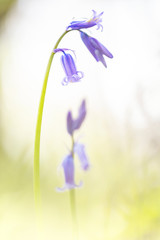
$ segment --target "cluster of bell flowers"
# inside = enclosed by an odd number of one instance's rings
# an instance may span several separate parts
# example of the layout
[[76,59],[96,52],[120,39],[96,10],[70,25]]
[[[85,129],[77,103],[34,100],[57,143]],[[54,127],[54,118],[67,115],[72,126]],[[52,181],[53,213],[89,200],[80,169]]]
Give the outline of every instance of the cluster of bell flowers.
[[[102,18],[103,12],[99,14],[97,14],[93,9],[93,15],[90,19],[86,20],[78,21],[72,21],[67,28],[67,30],[77,30],[80,32],[80,36],[82,40],[85,45],[97,62],[102,62],[102,64],[106,67],[107,67],[106,60],[105,62],[104,55],[108,57],[109,58],[113,58],[113,56],[107,48],[96,39],[90,36],[86,33],[81,30],[82,29],[90,28],[97,25],[97,29],[103,29],[101,22],[102,22]],[[62,53],[61,60],[66,76],[64,78],[62,82],[62,85],[68,85],[68,83],[73,82],[79,82],[84,75],[83,72],[77,70],[75,63],[75,62],[72,56],[68,51],[70,51],[70,49],[63,48],[59,48],[57,49],[53,49],[54,53],[60,52]]]
[[[72,148],[67,156],[63,160],[61,166],[63,168],[65,183],[62,188],[57,188],[58,191],[63,191],[71,189],[82,186],[82,181],[78,184],[75,183],[75,166],[74,162],[75,154],[79,158],[82,170],[86,171],[90,168],[90,164],[88,158],[86,154],[85,147],[84,145],[78,142],[74,142],[74,137],[73,139],[74,132],[80,128],[86,116],[86,105],[85,100],[83,100],[79,109],[79,113],[77,118],[73,119],[71,110],[67,113],[67,129],[68,133],[71,137],[72,141]],[[82,31],[82,29],[87,29],[97,25],[97,29],[103,29],[101,22],[102,22],[102,17],[103,13],[97,14],[93,9],[93,15],[90,19],[86,20],[78,21],[72,21],[67,28],[66,31],[73,30],[78,30],[81,38],[83,42],[89,51],[97,62],[101,62],[106,68],[107,66],[104,56],[106,56],[109,58],[113,58],[113,56],[107,48],[96,39],[88,35],[86,32]],[[68,83],[79,82],[84,75],[82,71],[77,71],[76,65],[71,53],[73,53],[75,54],[73,50],[65,48],[56,48],[53,53],[62,52],[61,61],[64,71],[66,75],[62,81],[62,85],[68,85]]]
[[63,191],[79,187],[82,185],[82,181],[78,184],[75,183],[75,176],[74,157],[76,154],[79,159],[82,170],[87,171],[90,167],[89,161],[87,155],[86,156],[85,146],[82,144],[78,142],[74,142],[73,135],[76,130],[80,129],[81,126],[86,116],[86,105],[85,100],[83,100],[79,109],[78,117],[75,119],[73,119],[71,110],[68,112],[67,117],[67,130],[69,135],[71,136],[72,140],[73,143],[72,148],[68,155],[64,158],[61,165],[63,169],[64,173],[65,183],[63,187],[61,188],[57,188],[58,191]]

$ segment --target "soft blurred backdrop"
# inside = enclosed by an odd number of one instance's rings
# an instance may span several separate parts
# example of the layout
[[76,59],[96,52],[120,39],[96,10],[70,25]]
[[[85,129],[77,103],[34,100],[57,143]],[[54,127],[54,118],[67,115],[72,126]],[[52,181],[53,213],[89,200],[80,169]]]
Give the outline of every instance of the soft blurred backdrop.
[[79,240],[160,240],[160,90],[160,0],[71,0],[65,1],[45,0],[0,0],[0,240],[29,240],[36,239],[33,193],[33,154],[35,127],[40,94],[46,67],[50,54],[57,39],[73,18],[90,17],[92,8],[98,12],[104,11],[103,20],[104,32],[98,31],[94,28],[90,29],[89,33],[103,43],[114,55],[114,59],[106,59],[108,68],[104,68],[101,63],[96,62],[83,44],[77,32],[70,33],[62,41],[60,46],[75,50],[77,58],[76,64],[79,71],[83,71],[85,75],[81,82],[64,87],[60,84],[64,75],[59,54],[55,56],[49,78],[43,117],[41,145],[41,176],[43,219],[43,239],[52,240],[72,239],[72,228],[68,192],[62,193],[56,193],[55,187],[63,185],[63,173],[57,169],[71,144],[66,131],[66,113],[70,108],[76,116],[81,100],[85,97],[87,104],[87,117],[84,124],[76,137],[81,139],[85,143],[88,156],[92,165],[90,171],[84,174],[76,162],[76,181],[83,180],[84,184],[82,188],[77,190],[77,213],[80,235]]

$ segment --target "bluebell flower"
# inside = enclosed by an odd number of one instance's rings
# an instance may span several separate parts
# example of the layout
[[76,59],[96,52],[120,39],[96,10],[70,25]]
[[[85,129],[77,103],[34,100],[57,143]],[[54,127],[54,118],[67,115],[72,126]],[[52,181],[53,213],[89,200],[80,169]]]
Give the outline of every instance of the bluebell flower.
[[58,191],[64,191],[68,189],[69,190],[73,188],[79,187],[83,184],[82,183],[81,181],[78,185],[76,183],[75,185],[74,174],[75,176],[74,162],[74,158],[75,154],[77,155],[80,161],[81,166],[84,171],[88,170],[90,166],[88,158],[86,154],[85,147],[84,145],[74,141],[73,136],[73,132],[77,129],[79,129],[85,118],[86,114],[86,107],[85,100],[83,100],[80,106],[79,111],[78,117],[74,120],[72,117],[72,113],[69,111],[67,115],[67,128],[68,132],[71,136],[73,141],[72,148],[70,152],[64,159],[61,166],[63,167],[65,182],[64,187],[60,188],[57,188]]
[[106,68],[107,66],[105,60],[103,56],[104,55],[110,58],[113,58],[113,55],[109,52],[107,48],[102,45],[98,40],[94,38],[89,36],[85,33],[81,31],[80,34],[81,34],[81,38],[84,43],[90,52],[96,60],[98,63],[98,61],[102,62],[102,63]]
[[78,21],[72,21],[68,27],[67,28],[67,29],[70,28],[74,30],[77,30],[85,28],[89,28],[94,26],[97,25],[97,29],[99,29],[101,26],[102,30],[103,28],[101,24],[102,20],[101,17],[103,13],[102,11],[100,14],[95,13],[97,12],[93,10],[91,11],[93,11],[93,15],[90,19],[86,20]]
[[78,117],[75,119],[73,119],[71,111],[68,112],[67,117],[67,130],[70,135],[73,135],[73,132],[78,129],[79,129],[85,118],[86,114],[86,105],[85,100],[83,100],[79,109]]
[[90,166],[88,158],[86,154],[85,147],[84,145],[79,143],[75,143],[74,148],[74,152],[77,154],[81,164],[81,166],[84,171],[88,170]]
[[83,78],[84,75],[83,72],[79,71],[77,71],[75,63],[72,56],[71,55],[71,54],[65,52],[66,50],[70,50],[68,49],[55,49],[54,51],[55,53],[61,51],[63,54],[61,58],[62,65],[66,74],[66,77],[63,79],[62,84],[62,85],[66,85],[71,82],[79,82],[81,78]]
[[82,183],[81,181],[78,185],[76,183],[75,185],[74,176],[74,162],[73,158],[71,154],[67,155],[64,159],[62,163],[63,171],[64,171],[65,183],[64,187],[60,188],[57,188],[58,191],[64,191],[68,189],[72,189],[78,187],[79,187],[83,184]]

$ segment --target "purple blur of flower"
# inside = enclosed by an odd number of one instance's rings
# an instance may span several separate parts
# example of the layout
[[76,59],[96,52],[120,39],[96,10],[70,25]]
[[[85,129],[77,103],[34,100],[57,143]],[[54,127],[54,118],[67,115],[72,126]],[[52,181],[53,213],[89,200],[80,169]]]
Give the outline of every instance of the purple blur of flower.
[[73,132],[78,129],[79,129],[85,118],[86,114],[86,105],[85,100],[83,100],[79,109],[78,117],[75,120],[73,119],[71,111],[68,112],[67,117],[67,130],[70,135],[73,135]]
[[113,58],[113,55],[109,52],[107,48],[102,45],[98,40],[94,38],[89,36],[85,33],[81,31],[80,34],[81,34],[81,38],[84,43],[90,52],[96,60],[98,63],[98,61],[102,62],[102,63],[106,68],[107,66],[105,60],[103,56],[104,55],[108,57],[109,58]]
[[70,28],[74,30],[78,30],[84,28],[89,28],[94,26],[97,25],[97,29],[99,29],[101,26],[102,30],[103,28],[101,24],[102,21],[101,17],[103,13],[102,11],[100,14],[95,13],[97,12],[93,10],[91,11],[93,11],[93,15],[90,19],[86,20],[78,21],[72,21],[68,27],[67,28],[67,29]]
[[72,189],[78,187],[80,187],[82,184],[82,182],[79,183],[79,185],[75,184],[74,179],[74,162],[73,158],[71,154],[70,154],[68,155],[67,155],[64,159],[62,163],[62,166],[64,171],[65,183],[64,187],[60,188],[57,188],[58,191],[64,191],[68,189]]
[[89,169],[90,165],[88,159],[88,158],[85,151],[85,147],[84,145],[79,143],[75,143],[74,148],[74,152],[78,155],[81,165],[82,169],[85,171]]
[[79,82],[81,78],[83,78],[84,75],[83,72],[79,71],[77,71],[75,63],[72,56],[64,51],[70,50],[68,49],[55,49],[54,52],[57,53],[55,52],[60,52],[60,50],[63,54],[61,58],[62,65],[66,74],[66,76],[63,80],[62,83],[62,85],[66,85],[71,82],[73,83],[74,82]]
[[64,173],[65,183],[64,187],[60,188],[57,188],[58,191],[64,191],[68,189],[69,190],[73,188],[80,187],[82,184],[82,182],[79,183],[79,185],[75,184],[74,177],[75,172],[74,165],[74,159],[75,153],[78,157],[82,168],[82,170],[86,171],[88,170],[90,166],[88,158],[86,154],[85,147],[84,145],[74,141],[73,134],[74,131],[78,129],[79,129],[85,118],[86,114],[86,104],[84,99],[81,104],[79,109],[79,113],[77,119],[73,120],[71,112],[69,111],[67,115],[67,129],[72,138],[72,148],[70,152],[64,159],[61,166],[63,167]]

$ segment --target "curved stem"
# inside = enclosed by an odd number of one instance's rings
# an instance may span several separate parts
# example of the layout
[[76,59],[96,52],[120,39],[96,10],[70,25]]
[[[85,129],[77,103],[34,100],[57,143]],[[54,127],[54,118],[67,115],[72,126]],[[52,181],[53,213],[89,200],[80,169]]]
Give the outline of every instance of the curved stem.
[[[40,217],[40,204],[41,206],[40,199],[40,166],[39,162],[40,152],[40,143],[41,129],[43,110],[44,104],[46,91],[48,79],[49,74],[53,58],[55,54],[53,51],[50,56],[49,61],[47,67],[43,85],[40,99],[38,112],[36,130],[35,137],[34,156],[34,196],[36,212],[37,216]],[[69,32],[73,30],[67,30],[69,31],[65,31],[60,37],[55,45],[54,49],[56,49],[58,46],[63,37]]]
[[36,211],[39,217],[40,211],[40,190],[40,167],[39,162],[40,148],[40,144],[41,126],[42,122],[43,108],[44,104],[45,96],[47,85],[49,73],[54,53],[51,53],[51,55],[48,63],[46,72],[42,89],[41,95],[38,112],[37,121],[35,138],[34,157],[34,194]]

